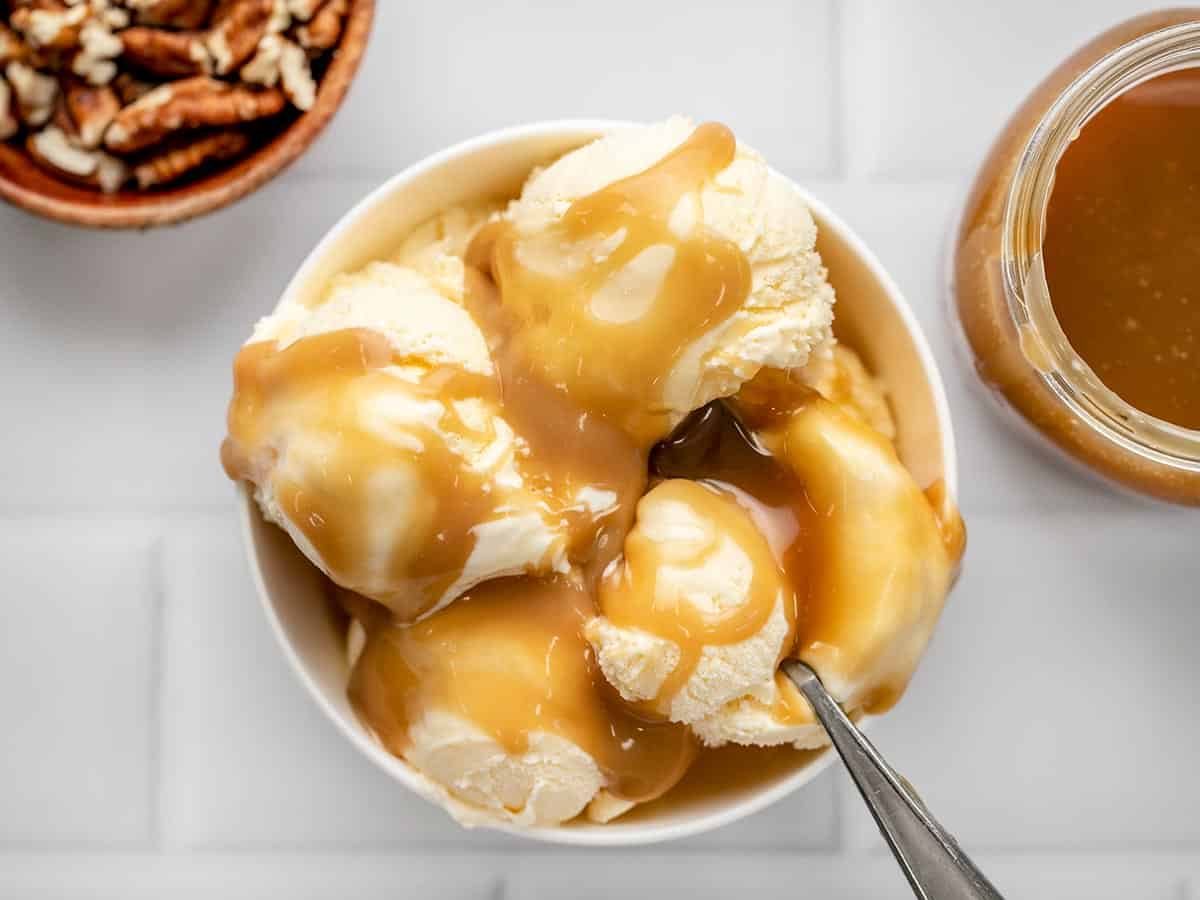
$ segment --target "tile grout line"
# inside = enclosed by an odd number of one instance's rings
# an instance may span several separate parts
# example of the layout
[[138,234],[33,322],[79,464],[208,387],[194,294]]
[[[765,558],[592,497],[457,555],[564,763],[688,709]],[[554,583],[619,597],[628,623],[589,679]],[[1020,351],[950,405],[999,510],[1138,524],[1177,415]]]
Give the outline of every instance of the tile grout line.
[[830,91],[830,152],[832,156],[829,170],[836,180],[844,181],[846,177],[847,117],[845,94],[846,51],[842,35],[843,29],[842,0],[829,0],[830,11],[828,40],[835,56],[832,67]]
[[7,505],[0,509],[0,522],[14,522],[43,519],[103,520],[124,519],[148,521],[156,521],[165,517],[178,518],[203,518],[235,515],[235,507],[231,501],[215,502],[208,503],[186,504],[144,504],[115,502],[100,506],[79,506],[53,503],[39,504]]
[[842,163],[838,171],[843,182],[850,183],[870,183],[869,168],[863,155],[873,135],[863,135],[862,123],[872,121],[873,117],[860,115],[858,111],[864,98],[876,99],[874,91],[869,94],[862,89],[863,64],[870,66],[873,56],[860,52],[864,27],[870,39],[869,11],[863,9],[860,0],[838,0],[837,33],[838,68],[836,78],[841,130],[839,137]]
[[166,521],[160,519],[158,536],[153,545],[151,584],[153,601],[151,628],[152,637],[149,688],[150,711],[149,752],[148,784],[150,833],[150,846],[160,853],[164,847],[163,823],[164,789],[164,703],[166,660],[167,573],[166,568]]
[[[444,860],[463,857],[496,865],[496,882],[504,882],[507,896],[518,879],[520,864],[540,865],[564,859],[593,859],[597,861],[636,860],[640,862],[669,864],[701,862],[715,856],[770,862],[787,853],[788,859],[821,860],[837,863],[892,860],[886,846],[843,855],[827,849],[792,850],[781,846],[750,846],[700,847],[676,850],[632,846],[601,848],[598,853],[576,847],[551,847],[535,849],[441,845],[410,842],[356,844],[320,841],[292,844],[235,843],[217,847],[173,845],[156,848],[137,842],[58,841],[53,839],[0,842],[0,864],[19,859],[44,859],[96,857],[139,859],[176,859],[199,863],[218,862],[229,859],[310,860],[314,858]],[[1100,848],[1081,850],[1048,845],[1034,848],[968,849],[975,860],[1000,865],[1051,863],[1090,866],[1097,862],[1167,865],[1176,876],[1176,895],[1183,900],[1194,900],[1187,868],[1200,858],[1198,850],[1166,844],[1124,849]]]

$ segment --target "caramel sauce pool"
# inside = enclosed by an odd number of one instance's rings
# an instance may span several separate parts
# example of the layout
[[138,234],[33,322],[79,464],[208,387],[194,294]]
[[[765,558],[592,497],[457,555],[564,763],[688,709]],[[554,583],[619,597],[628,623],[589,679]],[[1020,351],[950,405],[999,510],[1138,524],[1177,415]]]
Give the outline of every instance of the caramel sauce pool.
[[[467,268],[465,304],[487,337],[490,351],[499,372],[501,403],[507,420],[529,446],[523,468],[527,481],[552,502],[571,534],[570,559],[586,568],[589,579],[594,579],[621,550],[622,542],[633,520],[637,499],[643,494],[647,481],[646,450],[621,428],[577,402],[572,395],[549,386],[513,338],[518,327],[502,305],[496,285],[479,270]],[[579,507],[576,498],[583,487],[612,492],[614,501],[611,511],[597,516]]]
[[1137,409],[1184,428],[1200,429],[1200,69],[1188,69],[1154,78],[1130,90],[1099,111],[1082,129],[1057,166],[1043,246],[1045,270],[1054,312],[1072,346],[1108,387]]
[[566,737],[591,755],[609,779],[608,790],[625,800],[646,801],[662,795],[681,778],[695,756],[695,744],[686,726],[642,721],[609,690],[582,635],[583,624],[594,614],[591,596],[583,587],[565,580],[538,581],[521,578],[487,582],[461,596],[451,606],[424,621],[407,627],[378,623],[371,628],[364,652],[352,675],[349,696],[382,741],[397,756],[408,750],[409,732],[427,708],[455,712],[491,736],[512,755],[526,752],[530,733],[541,732]]
[[[726,644],[741,640],[762,627],[778,602],[782,602],[789,629],[776,665],[796,650],[813,604],[814,579],[819,574],[819,555],[814,552],[820,527],[819,517],[809,502],[804,484],[785,466],[764,450],[723,403],[717,402],[692,414],[679,431],[679,439],[658,445],[651,459],[652,470],[658,477],[693,480],[733,500],[748,514],[771,557],[763,559],[761,550],[754,554],[756,583],[766,580],[773,590],[752,590],[749,602],[729,619],[693,633],[673,634],[656,623],[658,616],[619,615],[625,622],[675,640],[682,648],[681,662],[669,680],[672,691],[681,686],[693,670],[705,643]],[[782,724],[806,724],[813,721],[812,711],[784,675],[777,674],[778,697],[771,711]],[[715,509],[712,517],[727,526],[738,519]],[[602,609],[613,616],[602,595]]]

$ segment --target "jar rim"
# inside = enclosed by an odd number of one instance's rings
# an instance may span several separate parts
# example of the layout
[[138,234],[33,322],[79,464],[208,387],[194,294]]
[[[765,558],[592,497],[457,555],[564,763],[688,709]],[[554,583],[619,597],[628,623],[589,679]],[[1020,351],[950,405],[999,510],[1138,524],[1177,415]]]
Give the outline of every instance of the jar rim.
[[1200,20],[1153,31],[1112,50],[1075,78],[1043,115],[1019,157],[1006,199],[1002,232],[1001,264],[1008,309],[1026,357],[1048,389],[1081,421],[1112,442],[1141,457],[1182,470],[1200,472],[1200,430],[1188,429],[1138,410],[1105,385],[1071,345],[1054,312],[1045,275],[1042,252],[1048,210],[1057,164],[1085,124],[1102,108],[1138,84],[1173,71],[1200,66]]

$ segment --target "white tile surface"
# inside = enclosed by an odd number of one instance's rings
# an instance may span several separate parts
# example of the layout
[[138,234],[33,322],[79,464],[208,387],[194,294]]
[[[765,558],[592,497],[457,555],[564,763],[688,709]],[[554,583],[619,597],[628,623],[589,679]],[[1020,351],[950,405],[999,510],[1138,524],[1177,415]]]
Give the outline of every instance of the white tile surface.
[[503,900],[504,859],[474,855],[326,853],[307,852],[270,856],[244,852],[235,854],[95,855],[38,855],[0,859],[0,896],[25,900],[58,900],[62,898],[140,900],[332,900],[347,898],[436,898],[440,900]]
[[[1195,586],[1200,578],[1194,520],[1171,529],[1155,512],[1132,511],[1104,516],[1044,515],[1036,520],[977,516],[972,520],[964,575],[944,615],[935,640],[904,700],[873,732],[876,743],[966,846],[981,849],[1145,848],[1158,844],[1200,845],[1200,824],[1193,812],[1200,799],[1200,782],[1191,776],[1200,739],[1195,689],[1200,669],[1194,646],[1200,623]],[[845,814],[852,846],[879,846],[876,828],[847,791]]]
[[229,518],[205,518],[173,525],[166,540],[166,661],[164,697],[164,759],[163,832],[171,846],[219,846],[333,843],[347,846],[386,843],[425,844],[452,842],[471,847],[507,842],[491,832],[462,833],[443,812],[408,792],[356,752],[326,720],[289,670],[269,631],[250,581],[236,530],[226,526]]
[[923,0],[909,3],[892,0],[851,0],[843,5],[842,20],[847,31],[846,107],[853,126],[848,138],[853,173],[878,178],[911,178],[955,172],[965,175],[974,171],[995,134],[1031,88],[1074,49],[1108,27],[1141,12],[1164,6],[1149,0],[1092,0],[1060,3],[1019,0],[999,6],[986,0]]
[[491,129],[546,119],[590,117],[651,120],[677,113],[736,122],[741,136],[786,170],[828,171],[833,164],[833,76],[835,61],[828,0],[747,0],[734,6],[718,2],[611,0],[601,6],[543,3],[379,3],[376,31],[350,98],[320,145],[299,164],[304,170],[359,169],[393,173],[427,154]]
[[141,234],[100,234],[61,227],[0,207],[0,410],[0,560],[7,590],[0,630],[0,708],[15,726],[0,741],[0,897],[349,897],[546,898],[658,894],[689,899],[787,892],[830,899],[905,896],[905,888],[840,771],[754,818],[691,841],[639,851],[568,852],[455,829],[442,814],[408,795],[348,748],[303,693],[275,649],[249,582],[230,513],[230,490],[216,463],[233,352],[322,233],[373,185],[427,153],[490,128],[564,115],[651,119],[676,111],[725,120],[783,171],[799,176],[860,232],[906,292],[942,365],[959,440],[963,507],[972,537],[965,577],[910,695],[873,735],[1010,897],[1200,899],[1200,790],[1192,773],[1197,742],[1195,635],[1200,634],[1198,514],[1137,504],[1070,473],[1015,435],[984,403],[954,351],[941,288],[946,231],[988,140],[1026,90],[1073,46],[1105,26],[1157,4],[1144,0],[1063,3],[926,0],[750,0],[744,3],[452,4],[384,2],[364,70],[345,109],[313,152],[280,179],[234,208],[182,227]]
[[[892,861],[879,856],[862,857],[762,854],[680,855],[633,852],[524,854],[426,853],[165,854],[132,856],[118,855],[46,854],[0,857],[0,896],[34,900],[119,897],[123,900],[157,900],[162,897],[243,900],[335,900],[346,897],[435,897],[439,900],[556,900],[560,898],[661,897],[665,900],[719,900],[750,895],[811,897],[823,900],[868,900],[905,897],[908,890]],[[1197,870],[1197,857],[1175,853],[1123,857],[1076,855],[1053,858],[1021,856],[980,858],[1008,897],[1045,900],[1186,900],[1183,873]]]
[[882,861],[864,860],[849,866],[837,858],[791,854],[758,855],[740,854],[736,857],[714,854],[675,856],[654,852],[623,854],[619,860],[609,853],[561,854],[549,859],[522,860],[510,887],[510,900],[549,900],[571,896],[572,900],[607,900],[614,897],[652,897],[667,900],[701,900],[763,896],[830,898],[901,897],[906,889],[902,875],[891,865],[881,865]]
[[[749,896],[820,898],[824,900],[864,900],[868,898],[901,898],[911,893],[892,859],[874,855],[856,858],[800,855],[672,856],[627,853],[618,863],[608,854],[562,854],[552,858],[521,859],[507,896],[515,900],[553,900],[564,897],[589,900],[620,896],[653,897],[665,900],[718,900]],[[1118,900],[1134,897],[1150,900],[1180,900],[1190,857],[1170,856],[1115,860],[1099,856],[1080,856],[1052,859],[989,856],[978,859],[1000,891],[1009,897],[1033,900]]]
[[1052,858],[1032,856],[1004,857],[982,856],[980,862],[993,882],[1007,897],[1052,900],[1120,900],[1124,898],[1155,898],[1159,900],[1185,900],[1186,878],[1180,875],[1194,863],[1194,858],[1158,857],[1117,857],[1101,854]]
[[232,209],[182,226],[143,233],[99,233],[44,222],[5,206],[0,207],[0,231],[4,276],[0,281],[0,404],[8,424],[0,469],[0,494],[7,509],[153,509],[221,503],[228,493],[217,461],[233,355],[258,317],[268,313],[295,269],[331,224],[373,185],[371,180],[332,177],[303,180],[287,175]]
[[106,518],[94,520],[0,520],[0,571],[5,575],[0,616],[0,706],[6,721],[0,740],[0,845],[128,844],[148,841],[151,836],[151,793],[155,769],[152,701],[155,688],[155,534],[141,523]]

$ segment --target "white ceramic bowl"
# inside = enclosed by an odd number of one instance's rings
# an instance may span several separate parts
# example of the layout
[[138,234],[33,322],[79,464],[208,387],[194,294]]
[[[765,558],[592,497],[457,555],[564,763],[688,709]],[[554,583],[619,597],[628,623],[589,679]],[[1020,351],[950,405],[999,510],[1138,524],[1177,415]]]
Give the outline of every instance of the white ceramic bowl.
[[[532,168],[628,123],[600,121],[558,121],[496,131],[440,152],[390,179],[347,213],[309,255],[285,291],[285,299],[314,299],[333,274],[354,270],[391,252],[412,228],[445,208],[482,196],[512,196]],[[821,202],[802,190],[819,226],[819,247],[838,293],[837,330],[840,338],[856,348],[888,387],[898,424],[898,450],[905,463],[923,486],[942,478],[952,499],[957,495],[956,460],[950,418],[938,369],[917,321],[897,287],[862,241]],[[264,523],[247,491],[241,491],[241,514],[251,567],[270,625],[297,675],[317,704],[352,744],[403,785],[432,800],[427,784],[403,761],[386,752],[359,723],[345,695],[348,672],[343,641],[332,626],[318,574],[277,527]],[[661,813],[603,825],[581,823],[555,828],[498,827],[543,841],[588,846],[638,845],[673,839],[708,831],[756,812],[807,784],[833,761],[833,753],[827,751],[799,769],[769,773],[755,783],[687,804],[667,804]]]

